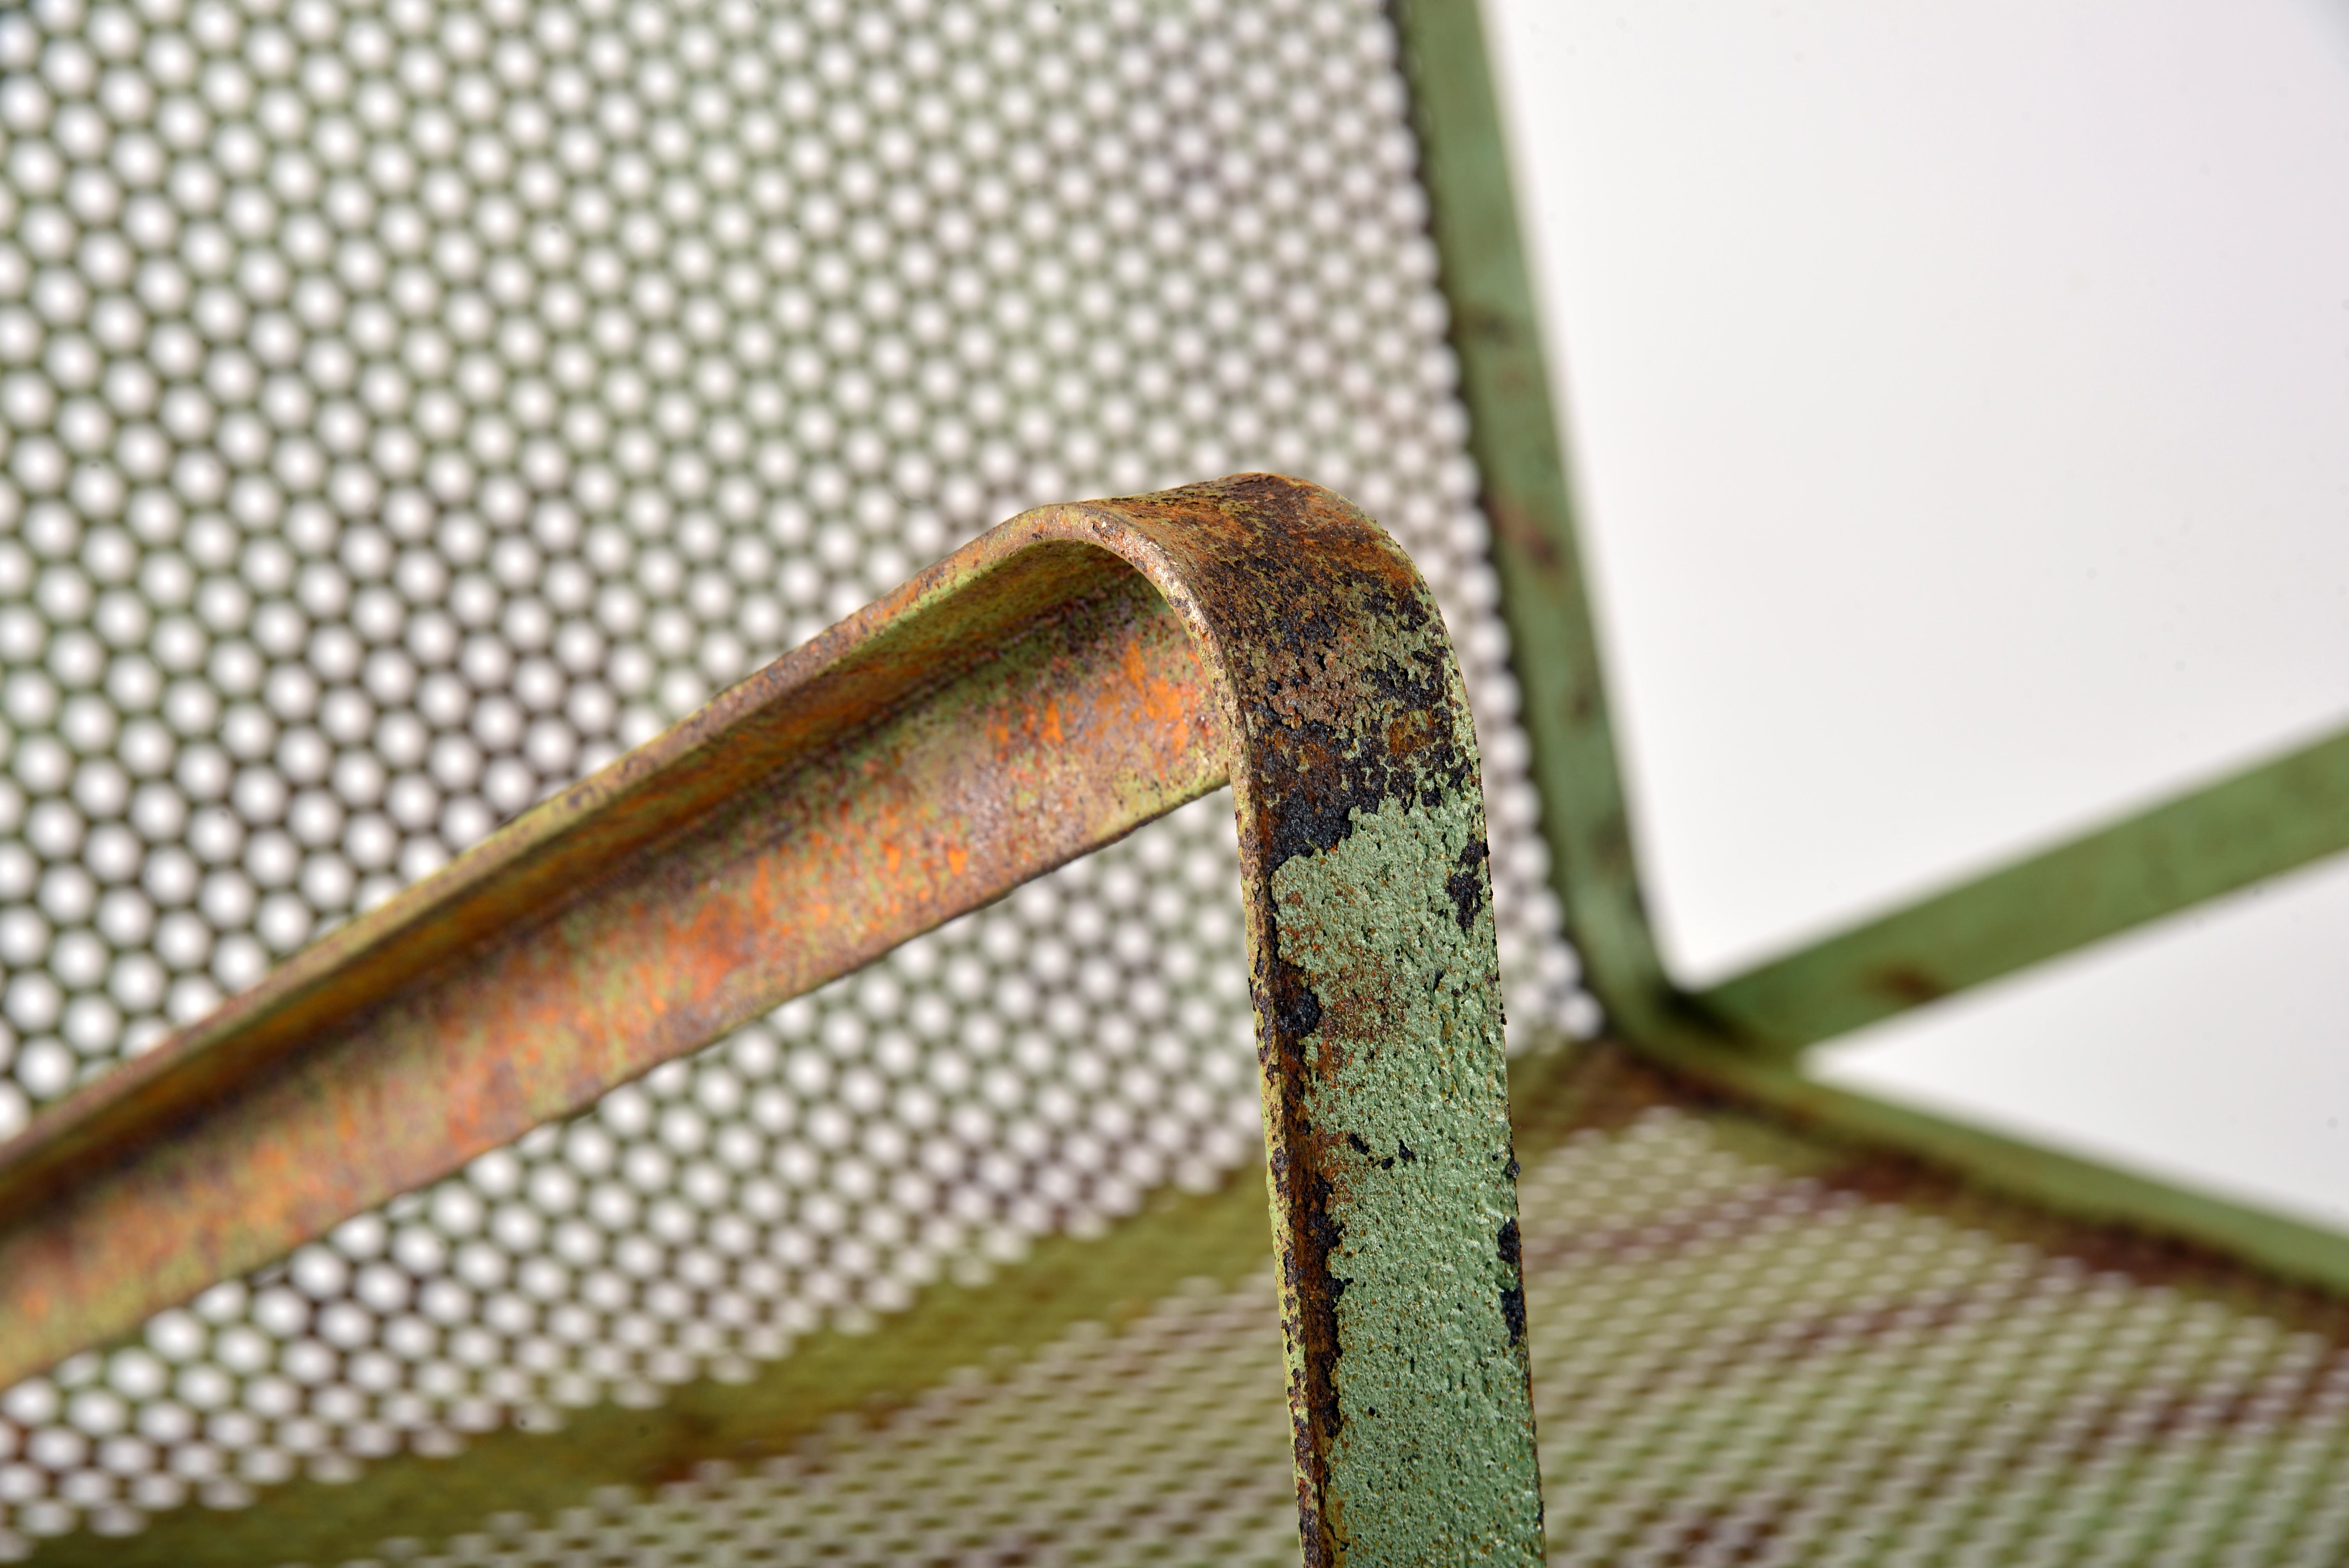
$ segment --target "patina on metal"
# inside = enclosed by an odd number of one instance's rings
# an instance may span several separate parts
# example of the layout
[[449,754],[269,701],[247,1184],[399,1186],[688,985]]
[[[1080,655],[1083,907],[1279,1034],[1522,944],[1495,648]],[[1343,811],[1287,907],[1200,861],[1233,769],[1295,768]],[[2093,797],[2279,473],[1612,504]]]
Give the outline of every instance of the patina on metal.
[[1305,1557],[1311,1563],[1534,1563],[1542,1551],[1495,952],[1477,749],[1441,615],[1413,566],[1373,522],[1326,490],[1256,474],[1137,499],[1040,509],[1009,522],[307,953],[198,1026],[49,1112],[0,1154],[0,1383],[11,1381],[406,1191],[1226,781],[1237,797]]

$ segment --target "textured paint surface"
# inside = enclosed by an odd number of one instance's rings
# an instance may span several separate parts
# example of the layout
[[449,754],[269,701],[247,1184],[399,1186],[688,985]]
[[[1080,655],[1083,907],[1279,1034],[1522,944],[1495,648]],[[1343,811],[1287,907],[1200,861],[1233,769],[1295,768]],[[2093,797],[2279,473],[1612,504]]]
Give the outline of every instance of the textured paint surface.
[[[1337,1295],[1339,1425],[1330,1456],[1332,1491],[1346,1501],[1334,1524],[1350,1564],[1521,1562],[1521,1542],[1540,1533],[1538,1480],[1521,1440],[1525,1321],[1510,1130],[1506,1114],[1489,898],[1482,896],[1482,830],[1471,802],[1454,799],[1434,809],[1396,804],[1353,815],[1351,833],[1330,849],[1289,859],[1273,875],[1282,958],[1302,969],[1319,1006],[1319,1025],[1305,1044],[1318,1078],[1305,1099],[1315,1126],[1344,1133],[1324,1169],[1344,1201],[1344,1233],[1328,1253]],[[1423,1367],[1461,1368],[1447,1398],[1429,1398]]]
[[[1281,881],[1290,866],[1325,855],[1361,897],[1371,861],[1387,880],[1379,897],[1392,909],[1447,910],[1464,955],[1455,982],[1487,1026],[1454,1029],[1462,1104],[1495,1130],[1506,1186],[1506,1100],[1478,756],[1464,693],[1441,617],[1412,563],[1382,532],[1337,498],[1266,476],[1251,476],[1150,499],[1172,516],[1206,504],[1225,514],[1217,527],[1160,530],[1137,518],[1180,564],[1168,601],[1197,624],[1226,694],[1247,910],[1305,1562],[1312,1565],[1363,1562],[1539,1562],[1540,1532],[1531,1406],[1521,1349],[1502,1339],[1422,1337],[1416,1356],[1382,1358],[1376,1343],[1395,1323],[1504,1321],[1519,1267],[1506,1236],[1495,1229],[1488,1264],[1466,1273],[1430,1230],[1387,1231],[1411,1212],[1366,1187],[1355,1118],[1389,1089],[1416,1096],[1418,1083],[1349,1076],[1358,1047],[1404,1057],[1433,1047],[1408,1021],[1428,1006],[1426,971],[1397,959],[1387,922],[1361,919]],[[1456,1444],[1469,1432],[1517,1462],[1441,1500],[1452,1515],[1440,1539],[1410,1533],[1425,1522],[1397,1507],[1398,1486],[1416,1486],[1373,1441],[1347,1439],[1356,1399],[1378,1395],[1380,1377],[1408,1369],[1412,1425]],[[1348,850],[1362,821],[1441,822],[1450,854],[1404,855],[1381,830]],[[1319,981],[1299,960],[1297,943],[1316,945]]]
[[[1521,1055],[1512,1064],[1536,1394],[1542,1415],[1553,1562],[1767,1565],[1971,1560],[2048,1568],[2086,1560],[2234,1562],[2273,1568],[2340,1562],[2349,1522],[2337,1499],[2349,1460],[2349,1310],[2339,1293],[2295,1289],[2217,1255],[2004,1202],[1821,1130],[1793,1133],[1605,1044]],[[814,1337],[747,1385],[702,1381],[654,1409],[579,1412],[556,1434],[486,1434],[455,1460],[398,1459],[342,1487],[298,1481],[239,1514],[182,1510],[129,1540],[88,1533],[38,1543],[33,1563],[199,1568],[398,1562],[610,1562],[595,1542],[636,1511],[621,1557],[655,1568],[745,1559],[871,1565],[907,1562],[909,1541],[984,1538],[1023,1563],[1278,1563],[1263,1548],[1281,1392],[1268,1308],[1222,1330],[1216,1357],[1194,1361],[1164,1339],[1136,1346],[1129,1326],[1222,1297],[1191,1294],[1209,1277],[1256,1289],[1266,1262],[1260,1188],[1242,1180],[1205,1199],[1165,1193],[1098,1243],[1053,1242],[980,1291],[941,1285],[875,1336]],[[768,1455],[798,1460],[761,1479]]]

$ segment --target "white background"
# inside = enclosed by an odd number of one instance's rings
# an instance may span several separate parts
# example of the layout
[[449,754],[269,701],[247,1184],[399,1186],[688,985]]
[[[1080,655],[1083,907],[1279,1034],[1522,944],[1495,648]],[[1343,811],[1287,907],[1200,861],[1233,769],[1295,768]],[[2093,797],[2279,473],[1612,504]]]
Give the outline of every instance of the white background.
[[[2196,782],[2349,724],[2349,0],[1486,0],[1593,564],[1659,934],[1679,975],[1699,983]],[[1853,1038],[1826,1053],[1828,1076],[2349,1226],[2349,862],[2333,862]]]

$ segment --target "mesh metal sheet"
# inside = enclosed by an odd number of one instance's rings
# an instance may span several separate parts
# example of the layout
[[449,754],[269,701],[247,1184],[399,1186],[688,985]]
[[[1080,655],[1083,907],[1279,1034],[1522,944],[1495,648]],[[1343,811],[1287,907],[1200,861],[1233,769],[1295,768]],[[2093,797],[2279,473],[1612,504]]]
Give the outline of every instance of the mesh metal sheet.
[[[2339,1305],[2119,1236],[2067,1227],[1891,1166],[1812,1145],[1620,1069],[1578,1129],[1528,1166],[1523,1190],[1529,1320],[1553,1564],[2336,1564],[2349,1555],[2349,1354]],[[357,1562],[450,1567],[833,1563],[860,1564],[1295,1563],[1297,1546],[1270,1278],[1231,1287],[1200,1280],[1119,1332],[1085,1323],[1029,1359],[961,1373],[878,1424],[849,1420],[766,1467],[712,1466],[654,1496],[615,1488],[556,1516],[498,1515],[450,1541],[391,1541]]]
[[[1588,1023],[1548,893],[1532,802],[1388,23],[1371,3],[761,5],[750,0],[46,0],[0,15],[0,1131],[257,978],[269,965],[995,520],[1024,505],[1271,467],[1358,499],[1413,551],[1447,611],[1483,732],[1505,975],[1518,1026]],[[349,1477],[372,1458],[706,1375],[731,1377],[822,1322],[857,1323],[1045,1231],[1095,1228],[1167,1180],[1202,1183],[1252,1158],[1257,1139],[1227,805],[1206,804],[504,1152],[150,1326],[137,1343],[0,1394],[0,1555],[79,1525],[117,1532],[192,1499],[227,1507],[288,1476]]]

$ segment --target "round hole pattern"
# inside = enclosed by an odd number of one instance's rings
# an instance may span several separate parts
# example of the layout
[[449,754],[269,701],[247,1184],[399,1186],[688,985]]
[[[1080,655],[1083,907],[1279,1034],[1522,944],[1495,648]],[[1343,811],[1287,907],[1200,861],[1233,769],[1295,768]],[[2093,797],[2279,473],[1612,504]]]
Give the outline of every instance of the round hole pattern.
[[[0,1132],[256,980],[271,965],[997,520],[1026,505],[1269,467],[1330,483],[1383,521],[1421,562],[1455,633],[1483,737],[1504,974],[1517,1028],[1590,1027],[1547,874],[1390,25],[1370,0],[1051,4],[714,0],[46,0],[0,14]],[[289,1475],[348,1476],[369,1459],[582,1399],[632,1398],[783,1351],[809,1326],[884,1313],[939,1271],[980,1268],[1037,1233],[1103,1224],[1155,1181],[1205,1180],[1255,1157],[1254,1093],[1227,799],[1199,805],[512,1148],[0,1398],[0,1551],[82,1525],[116,1532],[191,1498],[227,1506]]]
[[[1869,1201],[1755,1152],[1754,1130],[1667,1109],[1617,1132],[1587,1131],[1529,1167],[1523,1185],[1525,1254],[1551,1564],[1705,1564],[2224,1565],[2316,1568],[2349,1553],[2349,1363],[2339,1342],[2193,1293],[2091,1266],[1929,1211]],[[824,1563],[898,1568],[1025,1563],[1293,1563],[1297,1552],[1275,1305],[1269,1279],[1177,1292],[1122,1334],[1083,1325],[1025,1363],[956,1377],[877,1427],[845,1421],[793,1456],[746,1474],[716,1466],[654,1498],[616,1490],[554,1520],[505,1514],[449,1542],[391,1541],[346,1568],[531,1568]]]
[[1614,1135],[1585,1133],[1539,1166],[1527,1185],[1529,1312],[1554,1564],[2318,1564],[2349,1550],[2349,1359],[2337,1335],[2303,1329],[2199,1288],[2100,1267],[1946,1212],[1873,1200],[1802,1173],[1816,1159],[1776,1163],[1754,1157],[1753,1131],[1666,1109]]
[[348,1568],[596,1563],[833,1563],[878,1565],[1111,1563],[1292,1565],[1299,1555],[1277,1317],[1268,1279],[1237,1290],[1198,1280],[1118,1334],[1085,1323],[1031,1358],[991,1376],[972,1368],[945,1383],[874,1430],[846,1418],[798,1454],[750,1471],[707,1464],[691,1480],[648,1498],[617,1487],[550,1520],[510,1512],[448,1542],[392,1539]]

